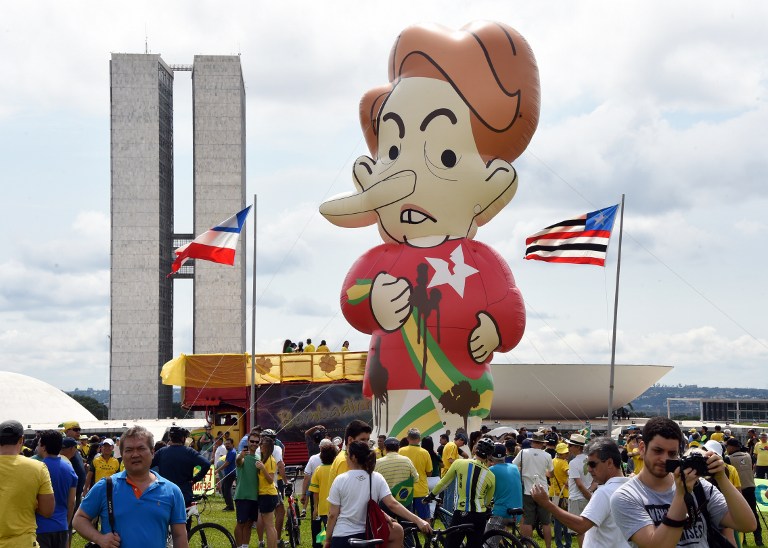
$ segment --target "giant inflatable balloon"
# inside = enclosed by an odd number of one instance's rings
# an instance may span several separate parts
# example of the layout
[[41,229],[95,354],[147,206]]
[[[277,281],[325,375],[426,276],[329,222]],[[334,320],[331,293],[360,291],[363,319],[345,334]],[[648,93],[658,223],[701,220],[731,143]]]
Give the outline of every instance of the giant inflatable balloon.
[[389,60],[389,84],[366,92],[360,103],[360,122],[371,155],[358,158],[353,167],[354,191],[330,198],[319,210],[333,225],[354,228],[377,224],[384,243],[368,251],[354,263],[344,282],[341,295],[341,309],[352,327],[372,335],[363,388],[366,396],[373,398],[374,432],[402,438],[411,427],[418,427],[424,436],[445,429],[479,430],[480,421],[489,413],[494,389],[489,367],[494,351],[508,352],[520,342],[525,326],[524,303],[507,263],[490,247],[474,240],[477,228],[489,222],[514,197],[519,181],[511,162],[525,150],[537,126],[539,113],[539,78],[534,56],[525,38],[505,24],[475,21],[456,32],[436,25],[417,25],[404,30],[394,43]]

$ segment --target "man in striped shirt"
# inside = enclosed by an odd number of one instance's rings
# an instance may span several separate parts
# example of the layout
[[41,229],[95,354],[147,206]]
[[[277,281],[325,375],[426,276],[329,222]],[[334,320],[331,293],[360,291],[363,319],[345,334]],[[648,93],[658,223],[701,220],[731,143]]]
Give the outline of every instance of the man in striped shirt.
[[[494,448],[493,442],[487,438],[481,438],[475,446],[473,459],[456,459],[434,489],[426,502],[441,492],[456,478],[457,483],[456,488],[458,495],[458,500],[451,524],[456,525],[466,523],[474,524],[474,530],[466,535],[467,539],[467,548],[478,548],[482,546],[482,539],[485,527],[486,512],[494,496],[495,490],[495,476],[489,469],[490,461]],[[464,539],[464,534],[457,533],[449,536],[446,542],[446,548],[458,548]]]

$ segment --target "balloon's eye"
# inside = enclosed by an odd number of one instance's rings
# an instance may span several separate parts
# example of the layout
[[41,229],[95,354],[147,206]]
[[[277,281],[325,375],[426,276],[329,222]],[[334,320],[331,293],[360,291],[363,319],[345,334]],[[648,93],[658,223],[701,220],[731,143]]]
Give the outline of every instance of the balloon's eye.
[[441,157],[441,161],[444,166],[448,168],[451,168],[455,166],[457,162],[457,158],[455,152],[449,149],[447,149],[442,152]]
[[393,161],[398,158],[399,154],[399,148],[393,145],[389,148],[388,155],[389,159]]

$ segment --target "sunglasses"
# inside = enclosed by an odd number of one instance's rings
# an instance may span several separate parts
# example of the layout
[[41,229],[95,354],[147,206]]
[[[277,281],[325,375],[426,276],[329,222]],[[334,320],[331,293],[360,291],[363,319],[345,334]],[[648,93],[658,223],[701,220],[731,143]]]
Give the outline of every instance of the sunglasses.
[[80,432],[81,430],[81,428],[71,428],[69,429],[77,432]]
[[587,463],[588,467],[592,469],[596,468],[596,467],[601,461],[589,461],[588,459]]
[[259,442],[259,440],[248,440],[248,443],[253,444],[258,444]]

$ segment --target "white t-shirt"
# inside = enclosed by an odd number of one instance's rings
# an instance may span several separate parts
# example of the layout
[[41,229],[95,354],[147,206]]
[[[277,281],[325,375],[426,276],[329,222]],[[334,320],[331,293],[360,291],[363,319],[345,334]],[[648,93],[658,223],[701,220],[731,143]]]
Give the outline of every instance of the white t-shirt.
[[535,482],[547,489],[547,481],[546,472],[554,470],[554,466],[551,456],[543,450],[536,448],[527,448],[520,451],[513,461],[521,471],[524,490],[524,494],[529,495],[535,479]]
[[586,498],[577,486],[575,480],[580,479],[587,490],[591,487],[593,479],[588,470],[587,459],[587,455],[583,454],[579,454],[572,459],[569,463],[569,472],[568,491],[570,500],[586,500]]
[[[648,525],[658,526],[666,515],[674,496],[675,488],[674,482],[666,492],[657,492],[647,486],[635,476],[621,486],[611,497],[611,506],[613,518],[627,540],[639,530]],[[685,528],[677,546],[689,548],[704,548],[708,546],[707,539],[707,528],[702,513],[697,513],[699,518],[690,526]],[[712,484],[703,479],[699,479],[703,487],[708,501],[707,506],[713,523],[718,525],[728,510],[725,498]],[[634,546],[634,542],[629,545]]]
[[[372,498],[379,502],[392,492],[383,476],[377,472],[373,472],[370,477],[365,470],[350,470],[337,476],[332,483],[328,497],[328,502],[340,507],[339,515],[332,533],[334,537],[345,537],[365,532],[367,506],[368,500]],[[371,486],[369,491],[369,476],[370,478]]]
[[322,463],[320,457],[320,453],[310,456],[304,470],[304,474],[303,493],[306,493],[309,487],[310,481],[312,476],[314,472]]
[[214,456],[214,467],[218,468],[224,465],[220,463],[220,458],[226,456],[227,450],[224,444],[217,447]]
[[630,479],[621,476],[610,479],[596,490],[581,515],[593,523],[594,527],[590,528],[585,535],[582,548],[628,548],[629,545],[613,518],[611,512],[610,500],[613,493]]

